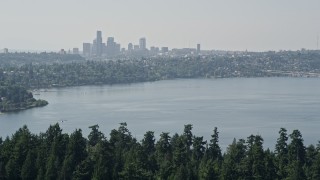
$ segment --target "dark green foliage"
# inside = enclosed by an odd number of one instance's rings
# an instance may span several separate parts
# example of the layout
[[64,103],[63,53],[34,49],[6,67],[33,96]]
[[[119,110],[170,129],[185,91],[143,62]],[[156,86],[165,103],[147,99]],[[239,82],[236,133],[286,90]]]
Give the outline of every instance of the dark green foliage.
[[34,150],[29,150],[29,151],[26,158],[25,162],[23,164],[21,172],[21,178],[25,180],[36,179],[37,175],[36,167],[34,163],[34,160],[36,156],[35,152],[32,151]]
[[255,135],[254,144],[252,150],[253,152],[252,157],[253,155],[252,174],[254,179],[264,179],[265,177],[266,172],[265,171],[265,165],[264,160],[265,156],[264,151],[262,146],[263,142],[263,140],[261,136],[257,135],[256,137]]
[[48,104],[48,102],[44,100],[36,100],[33,96],[31,92],[29,92],[23,87],[18,86],[14,85],[1,85],[0,83],[0,112],[4,112],[15,111],[36,107],[44,106]]
[[212,139],[210,141],[208,152],[210,158],[212,158],[214,160],[221,160],[222,155],[221,154],[221,150],[219,144],[218,145],[219,139],[219,135],[218,135],[219,133],[217,129],[217,126],[216,128],[215,126],[213,135],[211,135]]
[[241,139],[237,142],[235,138],[233,142],[227,149],[227,151],[224,156],[224,160],[222,166],[221,179],[226,179],[224,180],[233,179],[246,178],[247,167],[244,164],[244,160],[246,156],[247,152],[247,148],[243,139]]
[[86,139],[82,137],[82,131],[80,130],[76,130],[75,132],[70,135],[69,143],[68,144],[65,158],[63,162],[63,163],[60,176],[63,179],[71,179],[72,177],[72,175],[78,165],[87,157],[86,144]]
[[277,155],[275,161],[277,165],[278,168],[277,173],[279,179],[285,179],[283,178],[287,176],[287,168],[286,168],[288,164],[288,154],[287,139],[288,141],[287,131],[285,128],[281,128],[279,132],[280,136],[277,141],[277,143],[275,149],[275,154]]
[[306,153],[305,149],[306,149],[303,144],[303,141],[302,136],[299,130],[295,130],[292,132],[293,133],[289,135],[291,139],[291,143],[288,146],[288,157],[289,161],[288,168],[288,177],[291,179],[305,179],[305,173],[303,169],[303,165],[305,164],[306,157]]
[[203,141],[203,137],[198,137],[194,136],[193,140],[193,144],[192,157],[194,161],[200,161],[204,155],[205,151],[206,150],[204,145],[206,145],[206,141]]
[[112,179],[113,165],[114,164],[113,151],[111,148],[110,144],[105,140],[101,141],[96,145],[92,151],[89,151],[89,156],[92,160],[93,164],[93,172],[92,179],[98,179],[96,180],[103,179]]
[[276,165],[274,161],[275,161],[275,157],[274,153],[272,153],[268,148],[265,152],[265,156],[264,160],[265,170],[266,174],[264,175],[264,179],[268,180],[269,179],[277,179]]
[[104,135],[98,130],[99,128],[100,127],[97,125],[92,126],[88,127],[92,129],[88,137],[88,142],[90,146],[94,146],[103,139],[104,139]]
[[98,180],[103,179],[179,179],[187,180],[192,179],[206,180],[217,179],[227,180],[232,179],[264,180],[275,179],[320,179],[320,145],[311,145],[305,148],[301,133],[295,129],[289,136],[291,140],[287,146],[287,129],[281,128],[279,132],[280,136],[277,141],[275,152],[263,149],[263,138],[259,135],[251,135],[245,140],[236,138],[222,155],[218,141],[218,131],[215,127],[209,144],[202,138],[192,134],[192,125],[186,125],[182,135],[176,134],[171,138],[168,133],[161,133],[159,141],[155,140],[154,132],[150,131],[146,132],[140,143],[132,136],[125,123],[121,123],[119,128],[111,131],[109,140],[98,129],[97,125],[89,127],[92,129],[87,139],[82,136],[82,130],[76,130],[70,135],[64,134],[58,124],[51,125],[46,132],[39,135],[32,135],[26,126],[22,127],[11,137],[7,137],[4,141],[0,138],[0,179],[36,179],[40,180],[71,179],[83,180],[90,179]]
[[74,170],[73,175],[72,179],[77,180],[84,180],[91,179],[93,171],[93,162],[88,158],[84,160],[79,164],[77,165],[75,171]]

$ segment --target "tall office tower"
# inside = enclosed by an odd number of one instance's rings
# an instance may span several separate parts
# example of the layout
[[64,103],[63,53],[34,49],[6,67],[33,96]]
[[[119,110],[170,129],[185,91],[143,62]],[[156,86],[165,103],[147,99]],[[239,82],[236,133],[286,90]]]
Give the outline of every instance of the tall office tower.
[[4,48],[3,51],[4,54],[8,54],[9,52],[8,48]]
[[72,53],[75,54],[79,54],[79,48],[73,48],[73,49]]
[[91,55],[97,55],[97,43],[96,39],[94,39],[91,47]]
[[166,53],[169,52],[169,48],[167,47],[162,47],[161,49],[162,53]]
[[128,45],[128,51],[132,51],[133,49],[133,45],[134,44],[130,43]]
[[139,49],[139,45],[134,45],[133,48],[134,51],[138,51]]
[[107,54],[107,48],[106,43],[102,43],[102,54]]
[[115,46],[114,37],[108,37],[107,42],[107,56],[113,56],[115,53]]
[[103,47],[102,46],[102,32],[101,31],[97,31],[96,44],[96,54],[97,56],[101,56],[102,54]]
[[90,56],[91,54],[91,44],[89,43],[83,43],[83,55],[86,56]]
[[201,50],[200,48],[200,44],[197,44],[197,53],[199,54]]
[[61,49],[59,53],[65,55],[66,53],[67,52],[63,49]]
[[140,50],[146,50],[146,38],[140,38],[139,42]]
[[115,43],[115,49],[114,53],[117,54],[119,54],[121,49],[121,45],[117,43]]

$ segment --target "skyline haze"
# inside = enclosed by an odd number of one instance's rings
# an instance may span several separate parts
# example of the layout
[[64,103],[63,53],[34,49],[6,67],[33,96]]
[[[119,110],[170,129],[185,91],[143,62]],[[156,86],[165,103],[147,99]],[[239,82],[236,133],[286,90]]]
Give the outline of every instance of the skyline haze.
[[201,49],[208,50],[214,49],[219,50],[241,50],[257,51],[280,50],[297,50],[302,48],[317,49],[317,37],[320,31],[320,1],[314,0],[305,1],[293,0],[276,1],[276,0],[265,1],[245,0],[241,1],[233,0],[224,1],[214,0],[205,0],[195,1],[187,0],[182,2],[177,0],[171,1],[167,0],[159,1],[138,0],[134,1],[116,1],[110,0],[102,1],[96,0],[90,1],[78,1],[74,0],[64,1],[60,0],[52,1],[42,1],[38,0],[28,1],[13,1],[2,1],[0,8],[1,13],[0,20],[1,27],[0,34],[0,49],[5,48],[27,50],[47,50],[57,51],[62,48],[69,49],[76,47],[82,49],[82,42],[91,42],[97,30],[102,31],[103,42],[107,42],[107,37],[113,37],[123,47],[127,48],[128,43],[139,44],[140,37],[147,37],[147,49],[151,46],[175,48],[196,48],[197,43],[201,44]]

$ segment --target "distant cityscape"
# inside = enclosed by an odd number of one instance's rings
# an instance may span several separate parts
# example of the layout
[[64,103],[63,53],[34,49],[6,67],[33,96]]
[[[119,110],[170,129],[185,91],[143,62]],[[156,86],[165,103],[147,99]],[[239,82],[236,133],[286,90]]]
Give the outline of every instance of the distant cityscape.
[[[139,44],[127,43],[129,44],[125,47],[121,47],[121,45],[120,44],[116,42],[114,37],[108,37],[106,43],[103,42],[102,33],[101,31],[97,31],[96,36],[96,37],[91,44],[87,42],[83,43],[82,54],[83,56],[88,57],[113,57],[121,54],[124,55],[159,55],[169,53],[169,47],[159,47],[151,46],[149,50],[147,47],[147,40],[144,36],[139,39]],[[198,44],[193,48],[173,49],[171,50],[177,52],[175,53],[190,54],[200,54],[201,50],[201,46],[202,45]],[[79,53],[79,49],[77,48],[73,48],[72,54],[77,54]],[[63,51],[65,50],[61,50],[61,53],[67,53]]]
[[[170,48],[166,46],[160,47],[153,46],[147,47],[147,37],[141,37],[136,44],[131,42],[124,46],[121,46],[121,44],[116,42],[114,37],[107,37],[107,39],[104,43],[102,31],[97,31],[96,36],[93,40],[92,43],[88,42],[83,42],[82,49],[76,47],[67,50],[63,48],[57,51],[51,53],[57,53],[62,55],[67,54],[79,55],[83,57],[88,60],[103,59],[118,59],[127,60],[131,58],[152,57],[187,57],[202,56],[202,57],[214,55],[222,56],[235,55],[247,56],[249,52],[247,50],[239,51],[217,50],[201,50],[201,43],[194,44],[194,48]],[[12,50],[7,48],[3,48],[0,52],[3,54],[24,52],[39,53],[48,52],[46,51],[22,51]],[[319,52],[319,37],[317,37],[317,47],[315,51]],[[310,51],[303,48],[297,52],[303,52]],[[266,53],[274,53],[277,51],[266,51]],[[288,50],[288,52],[293,52],[295,51]],[[278,51],[282,53],[282,50]],[[286,52],[286,50],[283,51]]]
[[[121,56],[148,56],[167,55],[170,53],[177,55],[188,55],[186,54],[195,55],[199,55],[201,52],[201,44],[195,44],[194,48],[181,48],[183,49],[174,48],[170,50],[169,47],[160,47],[152,46],[149,48],[147,48],[147,41],[146,37],[141,37],[137,43],[139,44],[129,43],[125,46],[121,46],[121,44],[116,42],[114,37],[107,37],[107,39],[104,43],[103,38],[102,31],[97,31],[95,39],[93,39],[92,43],[88,42],[84,42],[82,45],[82,50],[77,47],[72,48],[72,50],[67,50],[63,48],[58,52],[61,54],[78,54],[90,59],[91,58],[107,58]],[[11,52],[15,52],[14,50],[10,51],[8,48],[4,48],[2,52],[5,54]]]

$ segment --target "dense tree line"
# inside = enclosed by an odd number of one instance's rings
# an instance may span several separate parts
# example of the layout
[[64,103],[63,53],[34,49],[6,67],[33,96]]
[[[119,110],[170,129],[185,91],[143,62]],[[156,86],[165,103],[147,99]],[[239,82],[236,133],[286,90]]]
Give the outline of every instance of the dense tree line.
[[185,125],[183,133],[171,135],[163,132],[157,142],[152,131],[146,132],[142,140],[138,141],[132,136],[125,123],[121,123],[119,128],[111,131],[109,139],[100,131],[98,125],[91,126],[91,131],[88,138],[84,138],[80,129],[75,130],[71,135],[63,133],[58,124],[50,126],[46,132],[38,135],[32,134],[25,125],[10,137],[0,141],[0,179],[110,179],[227,179],[311,179],[320,179],[320,147],[312,145],[305,147],[301,133],[297,130],[288,135],[286,129],[280,128],[279,137],[276,143],[274,152],[263,148],[263,138],[259,135],[251,135],[246,139],[234,140],[228,147],[226,151],[222,152],[219,146],[219,131],[214,127],[212,137],[208,142],[192,133],[192,124]]
[[[153,81],[165,79],[184,78],[206,78],[214,77],[218,78],[241,77],[258,77],[281,76],[309,76],[311,72],[316,76],[320,76],[320,53],[311,51],[305,52],[285,52],[247,53],[227,55],[222,56],[216,55],[185,57],[161,57],[120,60],[98,61],[64,61],[52,63],[25,63],[18,66],[0,66],[0,80],[12,84],[23,86],[29,88],[45,88],[57,86],[72,86],[102,84],[132,83],[137,82]],[[39,60],[44,55],[39,55]],[[63,55],[54,55],[57,56],[65,56]]]
[[33,63],[38,63],[45,64],[62,63],[75,62],[84,61],[85,59],[79,55],[71,54],[62,54],[50,52],[34,53],[19,53],[15,52],[17,53],[9,53],[3,54],[5,53],[0,53],[0,62],[1,66],[8,66],[6,67],[15,66],[20,66],[24,64]]
[[28,108],[35,107],[43,106],[48,104],[48,102],[43,100],[37,100],[33,97],[32,93],[27,91],[25,88],[18,86],[12,85],[8,85],[1,83],[0,84],[0,112],[14,111]]

